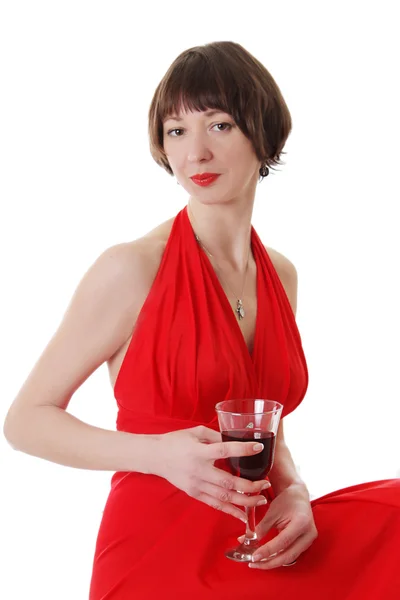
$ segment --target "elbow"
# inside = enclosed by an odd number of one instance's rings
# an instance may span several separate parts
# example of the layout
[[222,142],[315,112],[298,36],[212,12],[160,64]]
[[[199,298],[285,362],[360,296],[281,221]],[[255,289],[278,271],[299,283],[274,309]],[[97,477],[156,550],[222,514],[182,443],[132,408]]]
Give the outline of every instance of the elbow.
[[5,419],[3,426],[3,434],[6,440],[13,450],[19,450],[20,448],[21,428],[19,424],[19,421],[16,416],[9,411]]
[[6,440],[11,447],[16,451],[17,447],[15,441],[15,429],[12,425],[11,420],[8,415],[7,416],[4,422],[3,429],[3,434]]

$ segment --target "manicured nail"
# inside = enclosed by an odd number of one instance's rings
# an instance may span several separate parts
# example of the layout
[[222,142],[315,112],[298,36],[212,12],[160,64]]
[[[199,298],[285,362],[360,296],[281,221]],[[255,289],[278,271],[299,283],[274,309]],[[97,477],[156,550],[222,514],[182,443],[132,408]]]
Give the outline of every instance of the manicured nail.
[[258,443],[254,445],[253,448],[254,451],[260,451],[264,449],[264,445],[260,443]]
[[266,498],[264,498],[260,499],[257,503],[256,506],[259,506],[267,504],[267,502],[268,502]]
[[269,482],[265,482],[262,487],[261,489],[263,490],[265,489],[267,489],[272,486],[271,485]]

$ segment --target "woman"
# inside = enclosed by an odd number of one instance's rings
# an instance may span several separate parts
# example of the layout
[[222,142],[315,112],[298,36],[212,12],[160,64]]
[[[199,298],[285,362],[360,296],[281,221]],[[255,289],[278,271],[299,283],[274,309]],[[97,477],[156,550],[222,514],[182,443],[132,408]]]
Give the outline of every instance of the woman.
[[[307,366],[295,320],[297,279],[295,266],[279,252],[263,246],[251,223],[257,184],[279,161],[291,129],[290,113],[276,83],[264,66],[239,44],[220,42],[189,49],[178,56],[157,88],[149,112],[151,156],[190,194],[186,208],[139,240],[110,247],[96,261],[81,280],[61,324],[11,406],[5,425],[5,436],[16,449],[73,467],[115,471],[97,539],[90,593],[90,600],[141,598],[252,599],[270,596],[286,599],[335,599],[398,598],[397,540],[400,533],[398,481],[384,481],[347,488],[310,502],[308,491],[296,470],[284,437],[284,417],[279,428],[274,465],[268,481],[252,482],[227,474],[218,458],[256,454],[252,443],[222,443],[214,407],[223,398],[259,396],[274,399],[284,404],[283,417],[293,411],[304,398],[308,384]],[[117,432],[89,426],[66,412],[70,399],[79,386],[106,360],[118,407]],[[250,567],[227,560],[223,551],[243,534],[244,506],[259,505],[257,533],[263,544]],[[256,493],[251,497],[238,492]]]

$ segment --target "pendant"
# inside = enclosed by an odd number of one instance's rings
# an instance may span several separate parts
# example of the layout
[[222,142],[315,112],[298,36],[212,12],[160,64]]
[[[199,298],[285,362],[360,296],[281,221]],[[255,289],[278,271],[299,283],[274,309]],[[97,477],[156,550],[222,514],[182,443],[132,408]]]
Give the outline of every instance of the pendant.
[[237,301],[237,304],[236,311],[239,320],[243,319],[245,317],[245,313],[242,302],[239,298]]

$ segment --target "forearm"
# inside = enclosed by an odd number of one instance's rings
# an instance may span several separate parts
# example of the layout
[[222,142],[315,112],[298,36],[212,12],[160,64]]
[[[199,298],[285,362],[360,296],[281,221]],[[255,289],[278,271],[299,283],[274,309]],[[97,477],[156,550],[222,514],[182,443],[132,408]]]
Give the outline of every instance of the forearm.
[[297,471],[290,452],[289,449],[284,441],[278,441],[275,451],[274,463],[269,475],[269,479],[273,489],[276,494],[277,495],[290,486],[298,486],[300,491],[304,492],[305,496],[309,499],[309,494],[306,485],[299,475]]
[[143,435],[107,430],[87,424],[60,408],[53,406],[41,406],[33,408],[6,425],[4,432],[7,440],[14,449],[59,464],[75,468],[94,470],[115,471],[134,471],[142,473],[152,473],[156,461],[158,444],[160,439],[159,435]]

